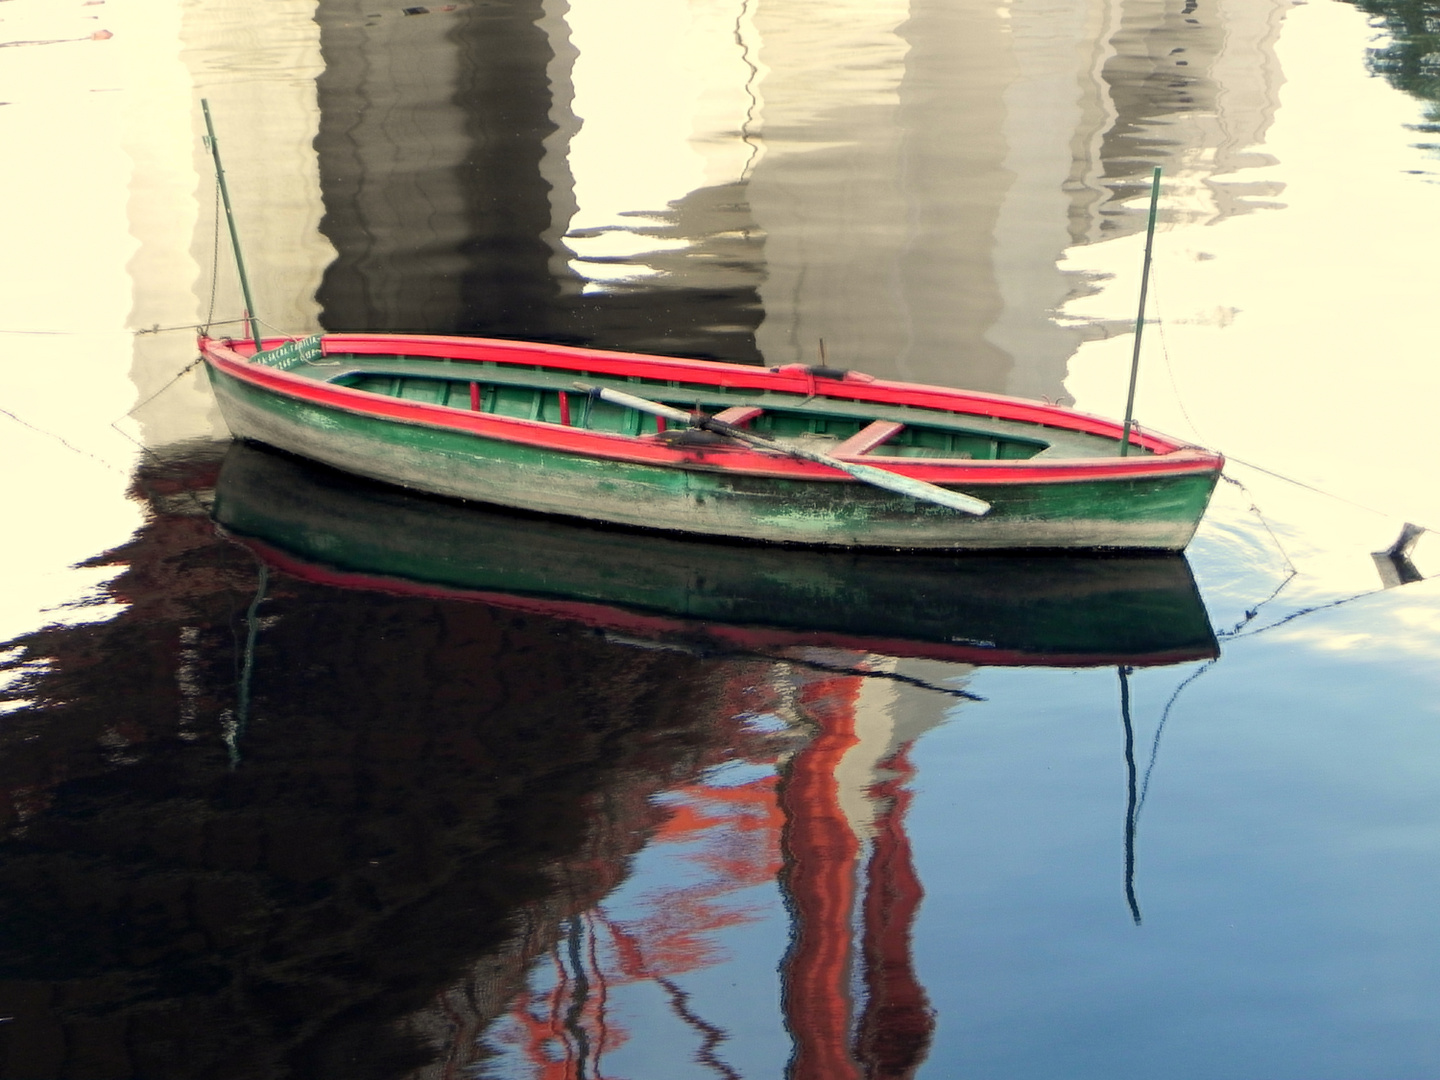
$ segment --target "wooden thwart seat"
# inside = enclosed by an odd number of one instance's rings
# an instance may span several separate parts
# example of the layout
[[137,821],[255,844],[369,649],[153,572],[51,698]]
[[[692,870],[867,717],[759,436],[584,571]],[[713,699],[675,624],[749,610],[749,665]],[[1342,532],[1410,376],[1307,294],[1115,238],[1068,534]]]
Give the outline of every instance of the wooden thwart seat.
[[713,418],[727,424],[738,427],[746,424],[764,412],[763,406],[733,406],[716,413]]
[[905,424],[888,420],[875,420],[836,447],[831,452],[832,456],[843,458],[863,455],[893,437],[904,428]]

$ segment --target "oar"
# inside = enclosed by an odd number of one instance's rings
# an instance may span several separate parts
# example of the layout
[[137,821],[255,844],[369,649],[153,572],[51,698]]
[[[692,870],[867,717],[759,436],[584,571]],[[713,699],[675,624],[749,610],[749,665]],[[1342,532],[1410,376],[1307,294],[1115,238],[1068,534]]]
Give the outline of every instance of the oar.
[[990,504],[978,498],[872,466],[847,462],[813,450],[779,444],[770,439],[698,412],[691,413],[626,393],[577,381],[574,387],[602,400],[717,433],[745,443],[837,469],[865,483],[972,515],[984,515],[990,508]]

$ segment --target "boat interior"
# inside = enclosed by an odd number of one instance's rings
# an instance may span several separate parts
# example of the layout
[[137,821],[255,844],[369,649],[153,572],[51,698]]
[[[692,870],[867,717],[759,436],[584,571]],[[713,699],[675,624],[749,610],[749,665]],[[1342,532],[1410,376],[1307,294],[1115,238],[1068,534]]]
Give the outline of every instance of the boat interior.
[[782,443],[796,443],[838,457],[1017,460],[1039,457],[1088,458],[1115,455],[1116,439],[1030,423],[903,405],[885,405],[794,393],[559,370],[531,365],[331,354],[321,361],[296,365],[292,373],[367,392],[446,407],[643,438],[677,439],[681,433],[667,430],[665,421],[647,413],[599,400],[575,388],[576,381],[611,387],[683,410],[696,409]]

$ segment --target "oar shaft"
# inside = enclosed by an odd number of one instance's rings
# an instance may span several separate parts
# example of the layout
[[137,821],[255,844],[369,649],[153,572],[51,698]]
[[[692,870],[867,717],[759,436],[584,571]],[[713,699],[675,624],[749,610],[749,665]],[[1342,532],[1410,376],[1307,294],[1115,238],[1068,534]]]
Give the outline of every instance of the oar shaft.
[[693,418],[691,413],[619,391],[608,388],[597,387],[581,382],[576,382],[575,387],[587,393],[598,394],[599,399],[679,422],[690,424]]

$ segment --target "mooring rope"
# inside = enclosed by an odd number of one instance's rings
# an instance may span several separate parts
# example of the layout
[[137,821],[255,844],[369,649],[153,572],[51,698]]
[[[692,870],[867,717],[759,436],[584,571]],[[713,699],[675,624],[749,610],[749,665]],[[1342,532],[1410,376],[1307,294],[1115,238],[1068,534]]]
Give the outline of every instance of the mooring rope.
[[1202,444],[1207,442],[1188,412],[1173,367],[1168,349],[1168,341],[1165,331],[1165,324],[1161,310],[1160,284],[1163,279],[1163,273],[1156,271],[1152,271],[1155,281],[1153,292],[1154,299],[1155,319],[1160,339],[1167,372],[1178,406],[1188,426]]
[[246,321],[243,316],[225,320],[218,320],[209,319],[203,324],[198,326],[191,323],[162,327],[157,324],[148,328],[144,328],[134,331],[135,336],[141,336],[180,331],[185,331],[195,334],[208,333],[211,327],[242,324]]
[[[212,326],[240,325],[246,321],[243,316],[225,320],[211,320],[201,327],[191,322],[162,327],[158,324],[128,331],[136,337],[183,331],[193,334],[205,332]],[[103,330],[36,329],[0,329],[0,334],[20,336],[63,336],[78,337],[112,333],[119,331]]]
[[127,471],[116,466],[95,454],[89,451],[84,450],[67,441],[64,437],[30,422],[7,409],[0,407],[0,413],[22,426],[53,439],[70,450],[78,454],[92,459],[109,469],[123,475],[128,475]]
[[158,390],[123,414],[111,422],[112,428],[121,421],[131,416],[138,410],[152,401],[167,390],[182,377],[201,363],[203,359],[198,357],[188,363]]
[[[1154,321],[1160,336],[1163,358],[1176,403],[1184,420],[1194,434],[1198,442],[1204,446],[1212,446],[1195,423],[1188,410],[1176,376],[1169,351],[1161,305],[1163,274],[1154,269],[1154,283],[1151,290],[1151,300],[1155,315]],[[1373,507],[1299,479],[1236,456],[1221,449],[1228,463],[1234,463],[1311,492],[1349,505],[1381,517],[1398,518],[1403,516]],[[1429,531],[1437,531],[1419,522],[1414,523]],[[1240,484],[1233,477],[1225,476],[1230,482]],[[1274,539],[1274,533],[1266,523],[1267,530]],[[1171,232],[1173,228],[1165,228],[1162,232]],[[1286,556],[1287,564],[1294,566]],[[1260,511],[1252,505],[1258,516]]]
[[209,303],[204,329],[207,334],[212,326],[216,325],[213,320],[218,284],[220,201],[220,190],[218,174],[215,179],[214,192],[212,251],[211,284]]

